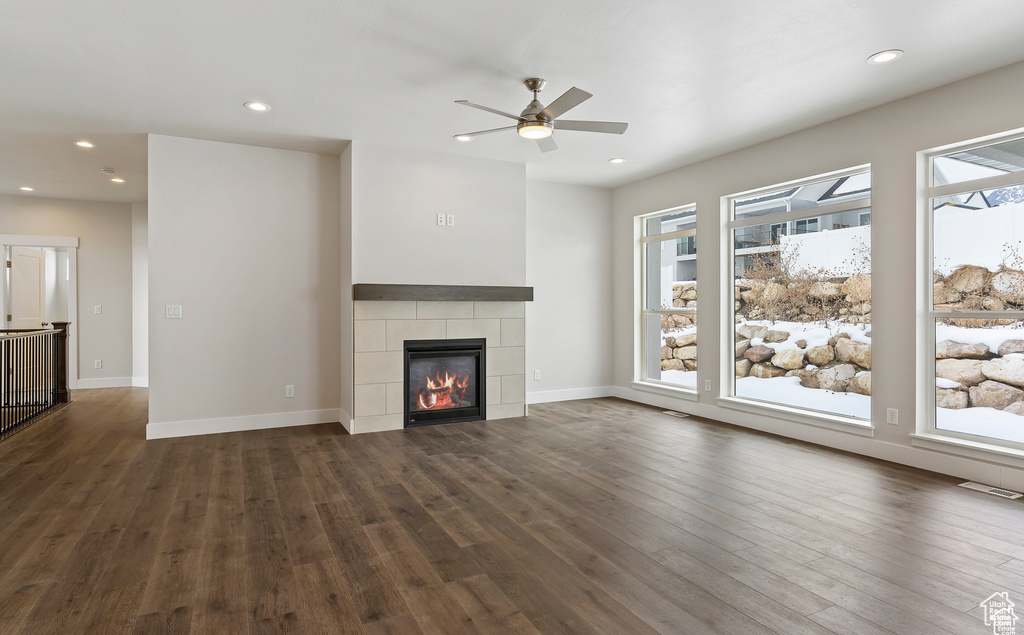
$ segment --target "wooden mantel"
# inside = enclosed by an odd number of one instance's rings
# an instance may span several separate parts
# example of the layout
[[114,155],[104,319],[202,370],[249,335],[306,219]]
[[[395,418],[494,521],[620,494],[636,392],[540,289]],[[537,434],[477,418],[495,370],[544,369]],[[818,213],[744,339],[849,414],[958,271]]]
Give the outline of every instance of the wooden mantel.
[[372,284],[360,283],[353,285],[353,299],[359,301],[505,301],[520,302],[533,301],[533,287],[499,286],[434,285],[396,284]]

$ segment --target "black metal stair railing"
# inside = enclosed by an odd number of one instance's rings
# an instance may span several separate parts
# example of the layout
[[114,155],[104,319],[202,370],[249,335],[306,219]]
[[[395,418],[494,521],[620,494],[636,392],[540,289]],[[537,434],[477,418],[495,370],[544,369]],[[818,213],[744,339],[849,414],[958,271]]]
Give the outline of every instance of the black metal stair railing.
[[45,413],[68,401],[70,395],[67,389],[67,366],[66,323],[54,323],[54,330],[24,331],[0,331],[0,423],[0,439],[6,438],[35,420]]

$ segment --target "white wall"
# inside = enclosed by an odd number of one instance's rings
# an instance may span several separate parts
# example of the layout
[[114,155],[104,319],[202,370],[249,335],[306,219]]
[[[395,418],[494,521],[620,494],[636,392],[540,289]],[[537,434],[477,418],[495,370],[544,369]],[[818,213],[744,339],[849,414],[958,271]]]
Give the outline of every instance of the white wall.
[[132,386],[148,386],[149,360],[148,340],[149,326],[148,283],[148,204],[143,202],[131,204],[132,230],[132,326],[133,358]]
[[[919,335],[917,316],[923,284],[918,271],[921,247],[918,219],[917,152],[924,150],[1024,126],[1024,66],[1023,62],[845,118],[616,189],[613,193],[615,376],[618,394],[794,437],[1005,486],[1024,487],[1024,471],[999,468],[999,462],[973,461],[911,446],[910,437],[918,421],[917,350]],[[873,379],[872,418],[877,434],[871,439],[800,424],[765,414],[751,415],[720,406],[716,399],[724,356],[721,351],[723,267],[727,232],[723,231],[722,196],[870,162],[872,170],[872,209],[873,281],[872,304]],[[636,294],[634,216],[693,202],[697,202],[700,298],[699,385],[711,378],[717,391],[699,393],[698,403],[632,391],[637,315],[635,309]],[[898,408],[900,426],[885,425],[885,408]],[[922,405],[929,402],[922,390]]]
[[792,271],[797,272],[804,270],[811,272],[823,271],[829,276],[846,276],[856,273],[862,273],[870,271],[871,225],[842,228],[780,237],[780,246],[784,253],[790,254]]
[[[607,189],[534,181],[527,181],[526,285],[534,287],[534,301],[527,304],[526,383],[529,403],[606,395],[612,380],[611,340],[611,193]],[[540,370],[540,380],[533,379],[535,370]]]
[[340,334],[340,419],[348,430],[355,413],[354,400],[354,306],[352,298],[352,251],[353,245],[352,222],[353,209],[352,192],[352,145],[350,144],[340,155]]
[[[77,329],[79,353],[78,377],[82,387],[109,385],[129,385],[132,374],[132,270],[131,205],[125,204],[42,198],[33,196],[0,196],[0,233],[11,234],[79,237],[80,241],[77,257],[79,315],[70,317],[73,329]],[[96,358],[103,361],[103,369],[95,369],[93,362]],[[98,304],[102,306],[102,314],[94,314],[93,307]]]
[[[150,422],[146,433],[152,437],[338,420],[340,343],[339,157],[164,136],[149,136],[149,198]],[[167,304],[182,305],[183,319],[164,319]],[[285,398],[285,384],[295,385],[295,398]]]
[[[353,282],[363,283],[494,285],[523,285],[525,280],[525,165],[444,154],[400,149],[355,140],[350,146],[352,157],[352,180]],[[456,214],[456,225],[437,227],[437,213]]]

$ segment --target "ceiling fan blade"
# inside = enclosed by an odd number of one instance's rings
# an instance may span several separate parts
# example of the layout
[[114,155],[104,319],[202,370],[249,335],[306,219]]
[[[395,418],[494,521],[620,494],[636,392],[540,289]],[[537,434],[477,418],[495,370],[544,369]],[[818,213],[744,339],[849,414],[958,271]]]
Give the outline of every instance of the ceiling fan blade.
[[456,100],[455,103],[464,105],[489,112],[509,118],[519,121],[522,121],[521,117],[517,116],[501,111],[465,100]]
[[555,128],[559,130],[569,130],[595,132],[614,134],[623,134],[627,128],[628,124],[619,122],[578,121],[568,120],[559,120],[554,122]]
[[545,138],[537,140],[538,146],[542,152],[548,152],[553,151],[558,149],[557,145],[552,137],[550,136]]
[[567,91],[547,106],[540,114],[552,120],[561,115],[592,97],[591,94],[575,87],[572,87]]
[[492,129],[467,133],[463,133],[458,135],[454,135],[454,137],[474,137],[486,134],[502,131],[508,130],[512,130],[518,127],[514,125],[510,126]]

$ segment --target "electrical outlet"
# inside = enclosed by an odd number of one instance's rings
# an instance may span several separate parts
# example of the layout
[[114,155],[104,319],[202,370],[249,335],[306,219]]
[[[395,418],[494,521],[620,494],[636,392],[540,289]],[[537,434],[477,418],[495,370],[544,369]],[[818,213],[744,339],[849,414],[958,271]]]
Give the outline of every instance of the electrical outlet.
[[440,226],[444,226],[446,223],[446,215],[443,213],[438,213],[437,216],[437,225]]
[[455,226],[455,215],[453,214],[447,214],[447,225],[450,226]]
[[886,420],[888,424],[894,425],[898,425],[898,409],[888,408],[886,411]]
[[541,377],[541,371],[539,370],[535,370],[534,373],[534,379],[535,381],[539,381]]
[[102,360],[96,359],[98,360],[94,360],[94,368],[97,369],[101,369],[102,367]]
[[94,306],[94,314],[101,314],[102,312],[102,306],[98,304]]
[[294,385],[285,385],[285,398],[294,398],[295,394],[295,389]]
[[708,379],[709,380],[705,380],[705,391],[712,391],[712,380]]

